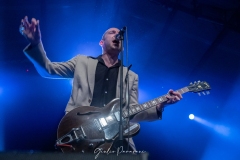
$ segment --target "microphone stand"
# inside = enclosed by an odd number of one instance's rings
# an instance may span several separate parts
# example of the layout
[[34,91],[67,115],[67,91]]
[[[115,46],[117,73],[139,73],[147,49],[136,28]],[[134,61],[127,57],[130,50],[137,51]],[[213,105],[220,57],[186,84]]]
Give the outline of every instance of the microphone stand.
[[123,27],[123,29],[121,29],[119,33],[121,42],[121,47],[120,58],[121,62],[120,71],[120,112],[119,110],[120,114],[119,129],[119,143],[117,144],[119,144],[118,148],[119,147],[123,146],[123,121],[122,116],[123,118],[122,114],[123,108],[123,47],[124,37],[124,33],[126,29],[126,27]]

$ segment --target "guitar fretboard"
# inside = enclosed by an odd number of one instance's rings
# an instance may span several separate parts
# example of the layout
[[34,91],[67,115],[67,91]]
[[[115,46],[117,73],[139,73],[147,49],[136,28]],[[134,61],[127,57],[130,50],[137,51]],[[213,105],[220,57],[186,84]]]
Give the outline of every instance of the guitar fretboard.
[[[165,95],[159,97],[144,103],[139,105],[134,106],[130,106],[129,109],[129,115],[128,113],[128,109],[123,108],[123,117],[126,118],[130,116],[135,115],[135,114],[150,108],[155,106],[159,104],[167,101],[168,99],[165,97],[169,94],[165,94]],[[180,89],[175,91],[175,92],[179,92],[181,94],[188,92],[190,90],[186,87]]]

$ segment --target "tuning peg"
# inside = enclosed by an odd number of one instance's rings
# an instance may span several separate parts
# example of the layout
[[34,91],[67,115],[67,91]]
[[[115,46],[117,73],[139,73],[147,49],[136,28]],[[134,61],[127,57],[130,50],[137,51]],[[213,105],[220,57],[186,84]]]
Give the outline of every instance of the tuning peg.
[[198,84],[199,83],[202,81],[198,80]]
[[191,85],[194,83],[190,82],[190,86]]
[[210,93],[210,91],[206,91],[207,95],[211,94]]
[[195,84],[198,82],[194,81]]
[[202,92],[203,95],[206,95],[205,92]]
[[199,96],[201,96],[201,93],[198,93]]

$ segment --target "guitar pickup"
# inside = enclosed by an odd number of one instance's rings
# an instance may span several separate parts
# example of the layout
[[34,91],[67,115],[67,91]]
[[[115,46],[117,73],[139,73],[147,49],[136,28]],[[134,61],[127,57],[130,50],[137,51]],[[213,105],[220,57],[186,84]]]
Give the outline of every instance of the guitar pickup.
[[103,127],[107,126],[107,122],[106,122],[105,118],[100,118],[99,120],[102,127]]
[[100,125],[98,121],[96,120],[98,119],[94,119],[94,123],[95,125],[98,129],[100,132],[102,130]]

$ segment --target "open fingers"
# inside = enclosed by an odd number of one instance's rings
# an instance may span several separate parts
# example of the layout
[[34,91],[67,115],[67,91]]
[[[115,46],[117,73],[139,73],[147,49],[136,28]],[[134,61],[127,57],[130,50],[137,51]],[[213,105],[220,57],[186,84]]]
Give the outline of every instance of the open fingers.
[[19,30],[22,35],[26,32],[26,29],[29,29],[30,23],[29,25],[28,18],[26,15],[21,21],[21,26],[20,24]]
[[21,24],[22,22],[23,27],[28,28],[29,28],[30,24],[28,21],[28,17],[26,15],[23,20],[22,18]]
[[37,19],[33,18],[32,17],[30,27],[32,31],[36,31],[35,30],[36,26],[35,28],[36,24],[36,20]]
[[36,30],[39,32],[40,32],[40,22],[41,21],[37,20]]

